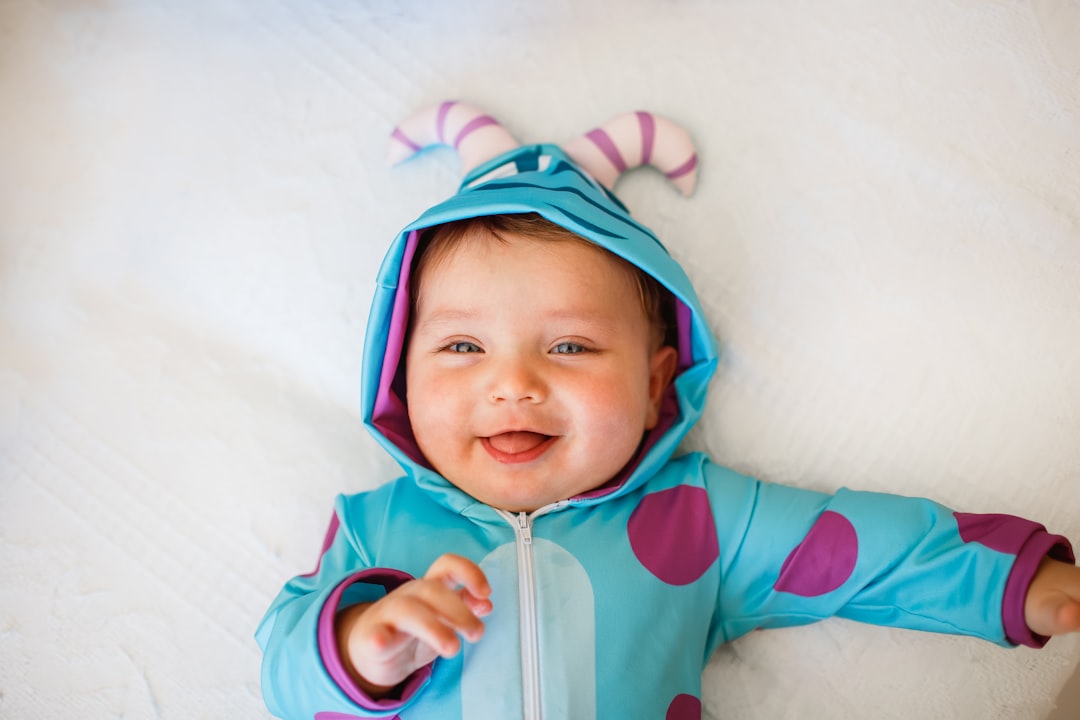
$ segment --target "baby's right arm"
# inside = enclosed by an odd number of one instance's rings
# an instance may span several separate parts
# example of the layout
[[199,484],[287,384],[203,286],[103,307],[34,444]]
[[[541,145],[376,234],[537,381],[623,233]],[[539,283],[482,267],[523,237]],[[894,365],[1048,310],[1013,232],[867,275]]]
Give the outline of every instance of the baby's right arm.
[[457,555],[445,554],[434,562],[423,577],[403,584],[376,602],[356,605],[341,612],[335,622],[336,639],[341,659],[350,675],[364,691],[374,699],[386,697],[414,671],[432,662],[437,656],[452,657],[460,650],[459,632],[469,642],[476,642],[483,635],[484,625],[480,618],[491,612],[490,587],[481,569],[472,561]]

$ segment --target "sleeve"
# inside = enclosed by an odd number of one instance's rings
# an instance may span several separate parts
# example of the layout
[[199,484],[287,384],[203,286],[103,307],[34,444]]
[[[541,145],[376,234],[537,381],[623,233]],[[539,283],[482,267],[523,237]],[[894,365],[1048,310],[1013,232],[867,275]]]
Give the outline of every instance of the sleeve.
[[431,665],[417,671],[403,682],[400,699],[373,700],[351,680],[338,653],[334,631],[334,620],[339,611],[354,604],[375,601],[413,577],[395,569],[372,567],[365,549],[355,539],[347,524],[347,499],[339,496],[317,567],[313,573],[296,577],[289,581],[275,599],[258,627],[255,637],[263,652],[261,683],[265,704],[275,716],[287,719],[390,717],[411,701],[429,681],[432,671]]
[[1023,644],[1039,648],[1049,639],[1032,634],[1022,615],[1026,593],[1040,561],[1047,556],[1073,563],[1073,551],[1066,538],[1048,533],[1042,525],[1009,515],[980,515],[957,513],[929,500],[843,489],[833,495],[761,482],[707,462],[704,475],[720,538],[720,589],[709,649],[753,630],[805,624],[833,615],[868,623],[937,632],[975,636],[1005,646]]

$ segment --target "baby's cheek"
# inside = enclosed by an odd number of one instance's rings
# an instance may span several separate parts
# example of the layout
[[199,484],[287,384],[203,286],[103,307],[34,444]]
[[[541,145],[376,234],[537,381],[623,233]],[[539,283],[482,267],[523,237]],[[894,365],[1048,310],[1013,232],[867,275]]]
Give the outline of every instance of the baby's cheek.
[[620,454],[632,453],[637,447],[644,431],[648,413],[647,398],[641,398],[628,389],[621,392],[610,393],[602,398],[595,398],[591,404],[592,421],[591,426],[594,439]]
[[422,411],[410,413],[412,430],[418,447],[430,463],[438,470],[440,465],[449,459],[448,455],[454,450],[448,430],[455,425],[441,413],[435,413]]

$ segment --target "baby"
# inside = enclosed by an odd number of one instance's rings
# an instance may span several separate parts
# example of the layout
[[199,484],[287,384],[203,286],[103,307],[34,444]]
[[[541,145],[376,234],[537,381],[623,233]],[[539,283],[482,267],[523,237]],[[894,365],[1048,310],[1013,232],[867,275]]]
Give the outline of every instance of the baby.
[[[1004,645],[1042,646],[1051,635],[1080,630],[1080,577],[1069,542],[1035,523],[1011,516],[959,514],[927,500],[843,490],[833,495],[763,483],[718,466],[700,454],[675,455],[677,445],[700,415],[718,352],[685,273],[609,191],[621,167],[652,162],[677,180],[693,169],[667,121],[641,113],[630,117],[641,143],[631,151],[611,140],[631,122],[625,117],[566,149],[545,145],[519,148],[494,121],[465,106],[444,103],[398,136],[417,150],[416,127],[434,126],[436,139],[459,147],[468,173],[461,191],[405,229],[384,262],[365,342],[364,420],[405,469],[405,477],[369,493],[339,497],[317,571],[288,582],[256,633],[264,652],[262,687],[269,709],[280,717],[331,720],[359,717],[455,718],[570,717],[700,718],[701,672],[716,647],[755,629],[803,624],[834,615],[879,624],[976,636]],[[674,160],[652,154],[675,146]]]

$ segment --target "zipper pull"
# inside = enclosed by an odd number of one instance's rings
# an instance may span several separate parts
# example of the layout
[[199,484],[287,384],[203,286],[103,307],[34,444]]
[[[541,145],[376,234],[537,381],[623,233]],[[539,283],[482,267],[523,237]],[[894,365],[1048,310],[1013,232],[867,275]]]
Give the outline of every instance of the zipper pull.
[[526,512],[523,511],[518,514],[518,525],[521,532],[522,542],[526,545],[532,545],[532,533],[529,518]]

